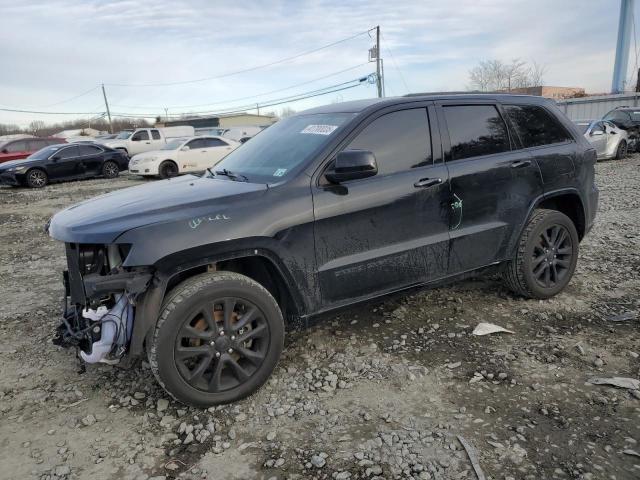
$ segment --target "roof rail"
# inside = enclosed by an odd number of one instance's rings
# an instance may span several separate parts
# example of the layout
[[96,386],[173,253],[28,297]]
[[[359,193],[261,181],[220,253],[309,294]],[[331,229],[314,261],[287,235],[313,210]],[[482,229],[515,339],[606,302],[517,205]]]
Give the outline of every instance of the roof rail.
[[417,96],[436,95],[453,95],[476,94],[494,94],[500,92],[488,92],[480,91],[474,90],[476,91],[450,91],[428,92],[423,92],[411,93],[403,95],[403,97],[413,97]]

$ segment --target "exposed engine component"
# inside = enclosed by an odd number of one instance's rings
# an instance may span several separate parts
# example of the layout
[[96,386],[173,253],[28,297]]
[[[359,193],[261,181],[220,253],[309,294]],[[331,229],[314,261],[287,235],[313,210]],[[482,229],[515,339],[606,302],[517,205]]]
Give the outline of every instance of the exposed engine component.
[[[97,340],[92,343],[88,352],[84,350],[80,352],[80,356],[86,363],[95,363],[100,362],[113,363],[105,359],[107,356],[116,346],[123,353],[131,334],[131,330],[133,325],[133,307],[128,300],[126,294],[120,294],[116,296],[116,304],[110,309],[104,306],[100,306],[97,310],[91,309],[84,309],[82,312],[82,317],[88,320],[91,328],[92,338],[99,336]],[[115,356],[118,357],[118,351]]]

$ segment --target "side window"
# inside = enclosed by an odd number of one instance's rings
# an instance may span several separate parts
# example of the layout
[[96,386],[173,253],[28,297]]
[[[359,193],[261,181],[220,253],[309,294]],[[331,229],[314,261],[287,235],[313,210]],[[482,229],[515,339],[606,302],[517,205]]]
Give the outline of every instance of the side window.
[[71,147],[66,147],[58,151],[55,155],[59,157],[61,159],[65,159],[77,157],[79,156],[78,146],[69,146]]
[[102,151],[99,147],[91,145],[80,145],[79,148],[80,154],[81,156],[96,155],[102,152]]
[[348,145],[347,149],[371,151],[375,155],[378,166],[379,175],[395,173],[431,164],[432,158],[429,124],[426,108],[419,108],[388,113],[376,119],[370,124]]
[[149,140],[149,134],[147,130],[143,130],[134,134],[131,138],[132,141],[136,141]]
[[151,134],[153,139],[156,140],[160,140],[161,138],[160,134],[158,130],[151,130]]
[[203,148],[205,147],[204,140],[202,139],[195,139],[193,140],[192,140],[186,144],[191,150],[196,149]]
[[27,142],[25,141],[16,141],[10,143],[5,147],[8,153],[13,153],[27,151]]
[[505,123],[494,105],[463,105],[459,106],[444,106],[443,110],[450,137],[451,147],[449,160],[456,160],[504,152],[510,150],[509,137]]
[[[504,108],[506,113],[513,125],[525,148],[546,145],[572,140],[564,127],[548,112],[542,107],[530,105],[505,105]],[[597,128],[602,129],[602,125],[600,122]]]
[[208,139],[203,139],[205,148],[218,147],[228,146],[229,145],[225,142],[219,139],[215,138],[206,138]]
[[45,140],[33,139],[28,141],[28,151],[33,151],[33,152],[37,151],[46,146],[47,146],[47,144]]

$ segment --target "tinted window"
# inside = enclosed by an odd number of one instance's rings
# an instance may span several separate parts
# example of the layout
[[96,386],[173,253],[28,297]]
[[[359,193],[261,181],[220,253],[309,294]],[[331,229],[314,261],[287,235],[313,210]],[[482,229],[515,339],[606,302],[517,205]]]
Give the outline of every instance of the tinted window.
[[90,155],[95,155],[101,153],[102,151],[99,147],[91,145],[80,145],[79,148],[80,154],[81,156]]
[[151,130],[152,137],[154,140],[158,140],[162,138],[161,137],[160,134],[158,130]]
[[48,146],[48,144],[46,140],[33,139],[28,141],[28,150],[33,152],[37,151],[46,146]]
[[450,160],[455,160],[504,152],[510,150],[510,144],[506,126],[496,107],[492,105],[469,105],[465,106],[447,106],[443,107],[445,117],[448,128],[451,145]]
[[349,145],[346,149],[363,150],[370,151],[375,155],[380,175],[393,173],[431,164],[432,158],[429,125],[426,109],[421,108],[395,112],[384,115],[375,120],[364,129]]
[[626,113],[622,111],[612,111],[607,114],[604,117],[605,120],[620,121],[628,121],[630,120],[630,116]]
[[195,139],[185,144],[191,149],[195,149],[204,148],[205,144],[204,139]]
[[571,138],[563,126],[551,114],[541,107],[530,105],[505,105],[504,108],[525,148],[552,144],[571,140]]
[[206,138],[208,139],[203,139],[204,144],[206,148],[227,146],[229,145],[225,142],[219,139],[213,138]]
[[57,156],[61,159],[66,159],[76,157],[80,156],[79,155],[78,147],[76,146],[72,146],[70,147],[66,147],[57,152],[56,156]]
[[19,152],[28,151],[27,146],[27,142],[25,141],[16,141],[8,144],[4,147],[7,151],[9,153],[14,153]]
[[132,141],[149,140],[149,135],[148,131],[144,130],[138,132],[133,135],[131,139]]

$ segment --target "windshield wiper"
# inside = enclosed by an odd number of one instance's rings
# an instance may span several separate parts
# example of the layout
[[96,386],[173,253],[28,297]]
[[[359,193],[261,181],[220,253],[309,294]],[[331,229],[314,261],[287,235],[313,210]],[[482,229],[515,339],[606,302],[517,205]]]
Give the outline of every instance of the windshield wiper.
[[232,172],[226,169],[221,169],[223,170],[217,170],[215,171],[215,175],[219,175],[226,176],[231,179],[235,181],[239,181],[248,182],[248,178],[244,175]]

